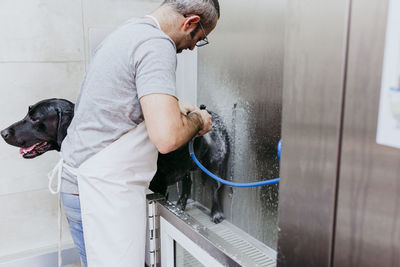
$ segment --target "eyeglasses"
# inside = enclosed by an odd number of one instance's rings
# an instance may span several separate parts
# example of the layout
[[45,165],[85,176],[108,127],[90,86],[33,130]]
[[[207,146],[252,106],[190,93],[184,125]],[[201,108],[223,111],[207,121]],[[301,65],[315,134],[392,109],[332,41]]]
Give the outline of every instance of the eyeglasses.
[[[206,45],[210,43],[209,42],[207,36],[203,27],[200,21],[198,23],[203,33],[204,37],[196,42],[196,47],[201,47]],[[182,15],[186,18],[189,16],[185,14],[186,15]],[[193,36],[192,37],[193,39]]]
[[207,36],[203,27],[200,21],[198,22],[201,29],[203,33],[204,37],[204,38],[201,39],[196,42],[196,46],[199,47],[205,46],[205,45],[209,44],[209,42]]

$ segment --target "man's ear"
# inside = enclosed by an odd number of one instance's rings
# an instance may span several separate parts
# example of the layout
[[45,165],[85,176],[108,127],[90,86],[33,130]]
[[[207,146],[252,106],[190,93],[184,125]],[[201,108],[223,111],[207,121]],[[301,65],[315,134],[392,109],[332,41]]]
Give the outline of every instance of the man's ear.
[[184,31],[185,31],[189,30],[190,32],[197,27],[197,23],[200,21],[200,17],[197,15],[191,14],[186,16],[183,25]]

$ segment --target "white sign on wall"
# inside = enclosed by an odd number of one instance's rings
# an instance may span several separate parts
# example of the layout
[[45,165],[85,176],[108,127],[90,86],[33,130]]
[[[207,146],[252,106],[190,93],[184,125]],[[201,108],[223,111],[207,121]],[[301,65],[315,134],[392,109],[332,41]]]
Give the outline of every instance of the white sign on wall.
[[384,61],[382,75],[382,79],[379,111],[377,135],[377,143],[380,144],[400,148],[400,15],[400,1],[396,0],[390,0],[389,3],[387,27],[386,35]]

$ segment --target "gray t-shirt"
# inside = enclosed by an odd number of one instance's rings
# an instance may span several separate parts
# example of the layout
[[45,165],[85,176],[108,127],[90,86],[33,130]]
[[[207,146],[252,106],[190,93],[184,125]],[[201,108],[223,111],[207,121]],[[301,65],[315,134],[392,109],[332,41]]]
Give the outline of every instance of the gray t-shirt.
[[[143,116],[139,100],[142,96],[154,93],[168,94],[176,97],[175,87],[176,83],[176,68],[177,64],[176,49],[174,42],[151,21],[143,19],[128,20],[108,36],[97,48],[89,69],[82,84],[75,107],[74,117],[68,129],[67,135],[62,144],[61,152],[65,163],[76,168],[89,158],[107,146],[143,121]],[[63,168],[61,192],[78,194],[78,187],[76,177]]]

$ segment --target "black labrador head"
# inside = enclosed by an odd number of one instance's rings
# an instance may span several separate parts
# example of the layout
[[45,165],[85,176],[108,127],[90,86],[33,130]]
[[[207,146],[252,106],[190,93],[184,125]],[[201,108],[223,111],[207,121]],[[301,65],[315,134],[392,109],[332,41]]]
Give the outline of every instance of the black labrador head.
[[74,104],[67,100],[54,98],[43,100],[29,107],[28,113],[22,120],[15,123],[1,131],[1,135],[6,142],[10,145],[20,147],[20,153],[25,158],[34,158],[50,150],[60,150],[61,144],[67,133],[67,129],[74,115]]

